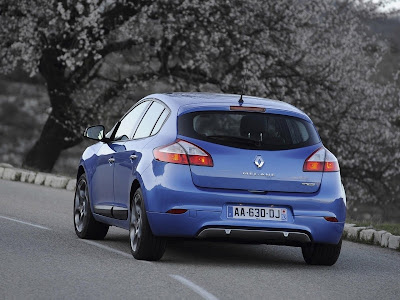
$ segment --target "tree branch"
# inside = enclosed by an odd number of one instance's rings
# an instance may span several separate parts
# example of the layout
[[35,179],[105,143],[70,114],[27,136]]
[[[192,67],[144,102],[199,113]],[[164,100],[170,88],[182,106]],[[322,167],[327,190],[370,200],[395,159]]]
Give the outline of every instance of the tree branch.
[[120,51],[129,49],[134,46],[142,44],[143,43],[140,43],[136,40],[130,39],[128,40],[110,43],[105,46],[104,48],[97,52],[104,57],[105,56],[111,53],[116,51]]
[[109,10],[103,14],[103,24],[106,34],[110,32],[118,27],[124,23],[130,18],[135,15],[145,6],[152,3],[146,0],[129,0],[127,1],[119,2]]

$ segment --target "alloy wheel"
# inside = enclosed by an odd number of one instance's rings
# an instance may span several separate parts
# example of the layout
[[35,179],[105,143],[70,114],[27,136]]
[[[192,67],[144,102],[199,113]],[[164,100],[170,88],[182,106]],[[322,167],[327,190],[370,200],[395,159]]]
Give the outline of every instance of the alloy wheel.
[[74,205],[74,216],[75,226],[78,232],[82,232],[83,229],[87,221],[88,197],[88,193],[87,184],[85,180],[81,179],[78,184],[76,189]]
[[134,198],[132,207],[131,211],[130,232],[130,238],[131,248],[133,252],[136,252],[141,239],[142,231],[142,219],[141,202],[141,198],[139,194],[136,194]]

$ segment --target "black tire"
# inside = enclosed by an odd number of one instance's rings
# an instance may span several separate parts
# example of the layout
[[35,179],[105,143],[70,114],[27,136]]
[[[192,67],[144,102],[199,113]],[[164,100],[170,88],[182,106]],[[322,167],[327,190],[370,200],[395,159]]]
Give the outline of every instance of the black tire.
[[93,216],[91,210],[89,197],[87,180],[85,174],[82,174],[78,180],[75,191],[74,203],[74,207],[73,211],[74,215],[74,226],[77,236],[83,239],[93,239],[97,240],[104,239],[108,231],[109,226],[103,223],[96,221]]
[[302,247],[302,251],[303,257],[306,263],[312,265],[322,265],[331,266],[335,264],[339,257],[341,251],[342,241],[341,239],[338,244],[320,244],[316,243],[307,245]]
[[166,249],[166,239],[161,237],[154,236],[149,225],[145,208],[142,191],[139,187],[131,200],[130,223],[129,236],[131,252],[134,258],[140,260],[157,261],[161,259]]

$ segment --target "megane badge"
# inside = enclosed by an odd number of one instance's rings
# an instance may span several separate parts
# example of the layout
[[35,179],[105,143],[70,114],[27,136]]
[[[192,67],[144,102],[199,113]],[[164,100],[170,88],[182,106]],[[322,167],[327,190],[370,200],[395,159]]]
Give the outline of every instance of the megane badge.
[[254,162],[257,167],[260,168],[264,165],[264,161],[260,155],[256,156],[256,157]]

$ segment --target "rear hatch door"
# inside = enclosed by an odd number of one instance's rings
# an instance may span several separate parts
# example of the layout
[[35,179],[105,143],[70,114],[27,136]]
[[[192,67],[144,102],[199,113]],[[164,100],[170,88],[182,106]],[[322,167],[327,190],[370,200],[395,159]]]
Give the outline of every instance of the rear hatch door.
[[210,154],[213,160],[213,167],[196,166],[190,165],[193,182],[196,186],[206,188],[231,189],[254,191],[264,191],[308,193],[316,192],[319,188],[322,177],[322,172],[304,172],[303,167],[305,160],[322,145],[313,125],[309,121],[291,116],[276,114],[221,111],[199,111],[181,115],[178,119],[178,137],[199,146]]

